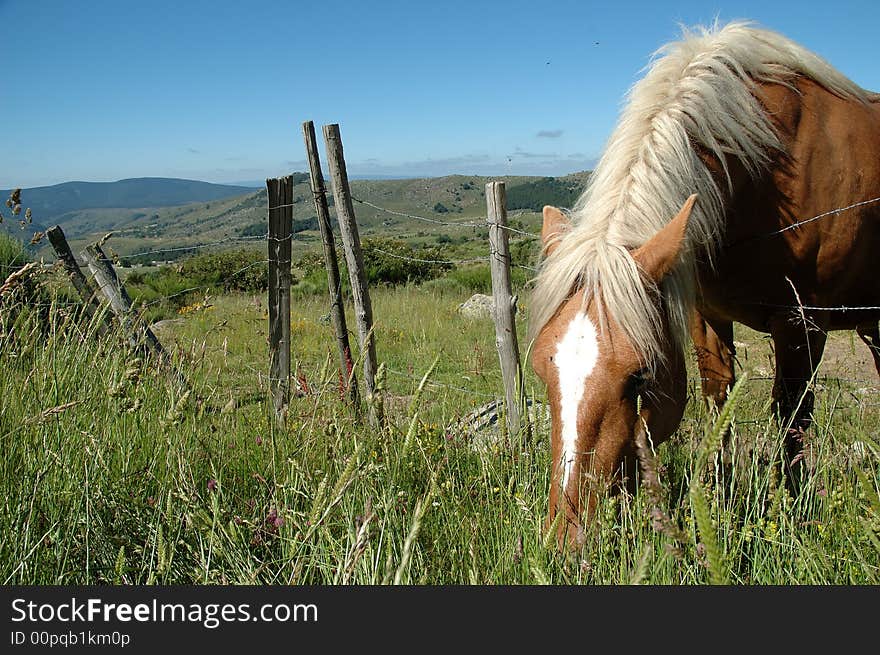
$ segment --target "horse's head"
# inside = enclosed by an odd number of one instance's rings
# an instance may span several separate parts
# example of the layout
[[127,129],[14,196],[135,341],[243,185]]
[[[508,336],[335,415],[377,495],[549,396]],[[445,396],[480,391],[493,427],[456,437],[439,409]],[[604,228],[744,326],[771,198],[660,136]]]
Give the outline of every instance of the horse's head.
[[[685,367],[682,352],[671,337],[661,295],[654,292],[662,325],[657,325],[665,349],[654,366],[648,366],[635,345],[602,305],[601,294],[586,299],[582,289],[567,298],[537,335],[532,351],[532,366],[547,387],[552,419],[552,469],[548,525],[552,524],[558,512],[563,514],[558,523],[558,539],[573,546],[582,540],[581,520],[589,518],[595,507],[597,493],[605,484],[635,480],[636,452],[636,430],[642,428],[644,420],[653,443],[658,443],[672,434],[680,422],[686,400]],[[689,216],[696,196],[692,196],[673,220],[644,245],[630,252],[647,284],[656,288],[678,261]],[[566,217],[557,209],[545,206],[542,239],[548,256],[568,226]]]

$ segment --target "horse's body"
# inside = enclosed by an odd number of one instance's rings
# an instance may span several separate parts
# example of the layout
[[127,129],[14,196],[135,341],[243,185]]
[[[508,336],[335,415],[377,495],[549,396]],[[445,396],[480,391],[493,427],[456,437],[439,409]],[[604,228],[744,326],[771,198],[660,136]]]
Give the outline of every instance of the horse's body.
[[[880,97],[867,103],[837,97],[810,80],[801,79],[794,90],[781,85],[764,85],[758,89],[763,103],[782,139],[785,154],[773,168],[754,181],[731,160],[735,183],[726,215],[726,229],[714,267],[699,261],[696,307],[709,329],[697,317],[691,331],[696,347],[705,355],[700,358],[705,393],[723,401],[724,391],[733,381],[732,320],[772,335],[777,361],[775,397],[783,415],[790,415],[800,398],[804,383],[820,360],[827,330],[858,329],[863,338],[873,336],[877,328],[880,282],[874,257],[880,252],[880,201],[830,214],[790,229],[793,223],[880,196]],[[880,374],[880,354],[875,346],[872,351]],[[802,406],[807,413],[811,401],[808,396]],[[801,319],[799,305],[806,307]]]
[[[857,87],[820,59],[778,35],[737,24],[671,46],[635,90],[586,192],[570,218],[545,207],[544,241],[546,253],[533,299],[533,366],[548,386],[553,422],[553,470],[549,518],[565,513],[559,536],[572,535],[580,524],[585,482],[599,478],[609,479],[633,467],[635,427],[644,420],[655,443],[666,439],[678,427],[686,400],[683,353],[688,332],[696,347],[704,393],[722,402],[733,379],[733,321],[772,335],[776,357],[774,400],[782,421],[794,420],[788,443],[789,462],[797,458],[800,431],[808,424],[813,401],[807,385],[821,357],[827,329],[856,329],[871,349],[880,374],[880,280],[874,260],[880,250],[880,98]],[[642,415],[636,416],[636,397],[642,396]]]

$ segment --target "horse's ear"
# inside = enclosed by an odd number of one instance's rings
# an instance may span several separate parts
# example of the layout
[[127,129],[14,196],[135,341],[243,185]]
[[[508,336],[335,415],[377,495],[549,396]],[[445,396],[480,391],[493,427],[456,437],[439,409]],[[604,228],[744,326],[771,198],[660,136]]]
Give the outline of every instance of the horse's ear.
[[646,243],[632,252],[633,257],[645,273],[658,283],[673,269],[678,262],[683,243],[685,238],[687,226],[697,195],[693,194],[685,202],[682,208],[675,217]]
[[570,221],[562,211],[555,207],[547,205],[543,207],[543,223],[541,235],[543,249],[545,256],[550,254],[558,244],[558,240],[570,225]]

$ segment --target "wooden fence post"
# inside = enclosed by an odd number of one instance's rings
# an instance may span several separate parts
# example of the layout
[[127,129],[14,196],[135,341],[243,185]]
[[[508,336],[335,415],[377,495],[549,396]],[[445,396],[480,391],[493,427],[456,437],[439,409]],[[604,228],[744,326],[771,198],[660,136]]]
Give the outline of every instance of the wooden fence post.
[[323,125],[323,132],[332,182],[336,209],[351,284],[359,335],[361,354],[363,359],[364,377],[371,425],[380,425],[383,419],[381,402],[376,393],[376,383],[377,361],[373,328],[372,310],[355,213],[353,208],[342,143],[338,124]]
[[164,355],[164,351],[158,339],[146,324],[136,325],[131,314],[131,300],[125,288],[118,278],[112,264],[100,246],[96,243],[88,246],[81,252],[94,278],[99,290],[105,295],[113,312],[129,335],[129,340],[133,348],[145,351],[145,355],[151,353],[160,358]]
[[291,353],[290,334],[291,237],[292,229],[293,175],[280,178],[270,178],[266,180],[268,200],[268,301],[269,321],[270,387],[276,419],[282,419],[289,404],[290,390],[290,359]]
[[[61,227],[56,225],[47,230],[46,234],[58,257],[62,263],[74,287],[81,297],[85,313],[90,319],[94,317],[97,309],[96,300],[96,291],[82,272],[71,250]],[[105,314],[104,320],[98,327],[99,334],[106,334],[109,325],[107,321],[109,317]]]
[[506,192],[504,182],[491,182],[486,185],[486,197],[489,227],[490,261],[494,307],[494,319],[496,335],[496,345],[499,355],[505,390],[507,423],[509,434],[512,438],[518,436],[523,425],[522,419],[524,390],[515,322],[516,298],[511,292],[509,240],[507,229]]
[[338,264],[323,175],[321,168],[313,121],[305,121],[302,126],[303,135],[310,168],[310,178],[316,212],[322,240],[325,266],[328,277],[328,287],[331,305],[330,312],[336,336],[340,362],[340,375],[348,386],[348,396],[353,407],[357,409],[359,405],[359,398],[357,378],[353,368],[353,364],[344,309]]

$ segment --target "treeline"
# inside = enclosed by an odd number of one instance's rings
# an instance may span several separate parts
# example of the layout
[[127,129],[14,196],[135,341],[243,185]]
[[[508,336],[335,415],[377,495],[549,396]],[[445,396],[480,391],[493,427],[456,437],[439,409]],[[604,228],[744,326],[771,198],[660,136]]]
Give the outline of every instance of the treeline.
[[562,180],[552,177],[547,177],[511,187],[507,190],[507,208],[511,210],[524,209],[540,212],[544,205],[550,205],[567,208],[571,208],[583,191],[583,186],[575,181],[569,180]]

